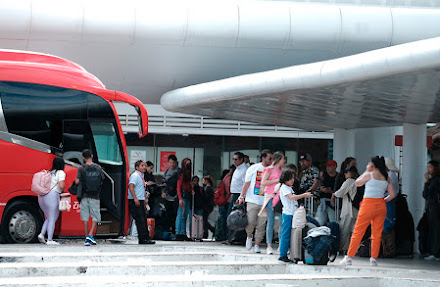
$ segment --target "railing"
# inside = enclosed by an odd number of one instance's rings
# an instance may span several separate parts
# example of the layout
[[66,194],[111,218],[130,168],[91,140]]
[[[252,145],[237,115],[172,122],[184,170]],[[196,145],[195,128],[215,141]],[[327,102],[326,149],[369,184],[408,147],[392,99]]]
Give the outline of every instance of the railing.
[[[275,126],[267,126],[249,122],[211,118],[202,116],[178,114],[174,115],[155,115],[149,114],[149,132],[160,134],[193,134],[216,135],[239,136],[273,137],[282,138],[310,138],[333,139],[333,132],[322,132],[306,131],[294,128]],[[129,114],[119,114],[119,118],[121,122],[124,132],[137,132],[137,116]]]

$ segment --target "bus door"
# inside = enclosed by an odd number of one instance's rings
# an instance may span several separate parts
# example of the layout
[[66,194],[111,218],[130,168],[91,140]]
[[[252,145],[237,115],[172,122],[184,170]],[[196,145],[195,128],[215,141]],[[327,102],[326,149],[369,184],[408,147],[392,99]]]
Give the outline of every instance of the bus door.
[[[125,216],[124,209],[124,197],[120,194],[125,194],[123,188],[125,181],[125,167],[123,163],[119,142],[117,139],[113,123],[109,122],[97,122],[72,120],[74,121],[65,120],[63,124],[63,144],[64,158],[68,164],[78,167],[83,163],[82,150],[87,148],[91,150],[93,155],[93,161],[99,164],[103,169],[105,177],[100,195],[101,207],[101,222],[98,224],[97,235],[120,235]],[[60,232],[60,236],[70,236],[77,233],[80,229],[78,224],[82,225],[79,215],[80,211],[79,204],[75,196],[72,196],[72,207],[71,212],[63,212],[62,226]],[[83,236],[83,232],[77,235]]]

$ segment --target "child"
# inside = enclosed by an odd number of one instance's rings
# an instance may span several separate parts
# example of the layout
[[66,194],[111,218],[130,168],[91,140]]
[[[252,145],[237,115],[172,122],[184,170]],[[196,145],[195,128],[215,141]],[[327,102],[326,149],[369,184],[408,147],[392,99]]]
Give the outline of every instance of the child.
[[282,202],[283,207],[282,214],[283,219],[282,232],[280,243],[280,256],[279,260],[285,262],[291,262],[287,256],[287,252],[290,246],[291,230],[293,214],[297,208],[298,204],[297,200],[304,198],[309,198],[313,195],[309,192],[307,192],[300,195],[295,195],[291,187],[294,182],[294,176],[293,172],[289,169],[284,169],[279,180],[279,184],[276,186],[275,191],[279,190],[280,194],[280,198]]

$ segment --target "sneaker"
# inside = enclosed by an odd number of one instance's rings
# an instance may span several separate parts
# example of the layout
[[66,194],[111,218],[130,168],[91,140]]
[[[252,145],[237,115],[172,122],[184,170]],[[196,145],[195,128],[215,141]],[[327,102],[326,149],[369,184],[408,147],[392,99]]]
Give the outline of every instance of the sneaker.
[[352,258],[346,255],[340,262],[340,263],[338,264],[347,266],[352,265]]
[[39,242],[45,244],[46,244],[46,241],[44,236],[40,233],[37,238],[38,238]]
[[91,243],[88,237],[86,237],[84,244],[84,246],[90,246],[91,244]]
[[370,258],[370,266],[377,266],[377,262],[375,258],[371,257]]
[[267,255],[273,255],[274,254],[273,249],[272,247],[267,247],[266,252]]
[[247,237],[246,242],[246,248],[249,250],[251,250],[253,244],[252,241],[252,237]]
[[46,243],[46,245],[59,245],[61,244],[52,240],[48,240]]
[[91,245],[97,245],[97,243],[93,236],[89,235],[86,237],[86,241],[87,239]]
[[287,263],[293,262],[286,256],[282,256],[284,257],[281,257],[277,260]]
[[430,255],[424,258],[424,259],[428,261],[434,261],[439,260],[436,256],[432,255]]
[[254,252],[257,253],[261,253],[259,245],[255,245],[254,248]]

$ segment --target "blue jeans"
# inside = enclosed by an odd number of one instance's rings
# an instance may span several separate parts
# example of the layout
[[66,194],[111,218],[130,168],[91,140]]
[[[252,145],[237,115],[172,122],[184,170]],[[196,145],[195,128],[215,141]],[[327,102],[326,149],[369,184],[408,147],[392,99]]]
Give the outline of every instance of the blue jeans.
[[176,220],[176,235],[186,235],[186,224],[188,216],[191,214],[190,200],[185,198],[183,198],[184,206],[183,210],[181,206],[178,207],[178,210]]
[[291,237],[291,229],[292,225],[293,215],[290,215],[282,214],[283,221],[282,230],[282,234],[280,240],[280,257],[286,257],[287,255],[287,251],[289,250]]
[[[266,238],[267,244],[272,244],[274,232],[274,228],[275,214],[273,204],[272,206],[273,199],[272,199],[267,203],[266,207],[267,215],[267,219]],[[278,236],[281,237],[281,232],[282,228],[283,218],[280,213],[279,215],[279,225]]]

